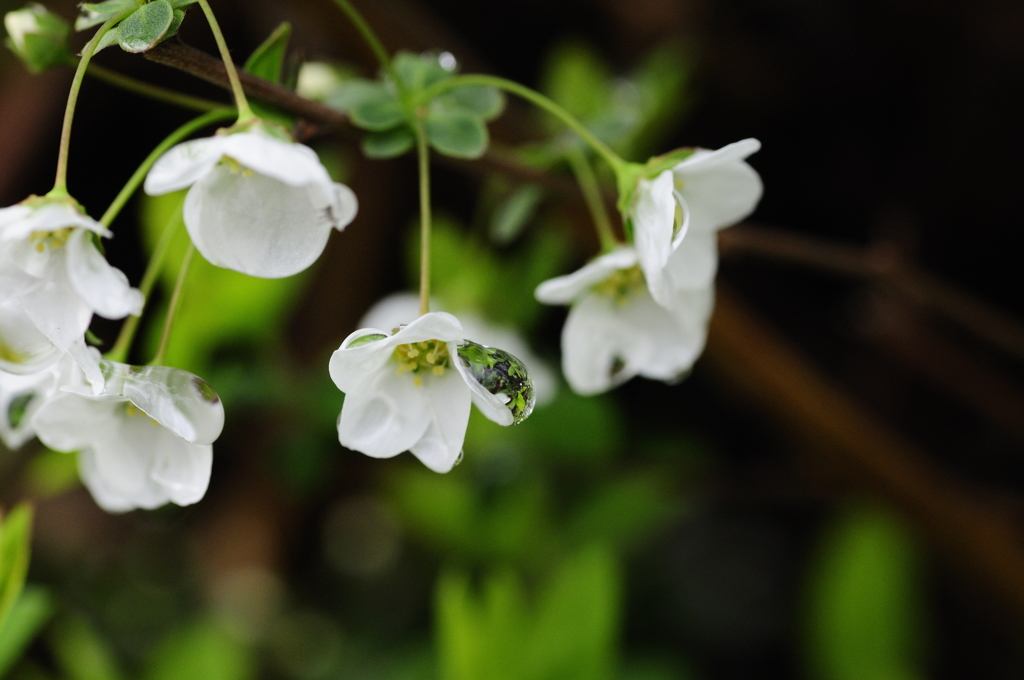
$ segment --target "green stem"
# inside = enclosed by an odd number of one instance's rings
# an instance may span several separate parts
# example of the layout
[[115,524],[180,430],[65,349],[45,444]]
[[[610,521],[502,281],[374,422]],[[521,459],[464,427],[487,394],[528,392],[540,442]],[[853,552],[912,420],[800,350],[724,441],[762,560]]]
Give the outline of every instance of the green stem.
[[239,122],[244,122],[256,118],[247,100],[236,68],[229,51],[221,29],[207,0],[199,0],[199,4],[203,10],[216,42],[229,79],[238,112]]
[[[151,256],[139,288],[147,302],[158,277],[174,237],[183,225],[182,214],[183,199],[165,226]],[[107,353],[106,358],[116,362],[123,363],[127,360],[129,351],[135,335],[141,317],[132,315],[126,320],[120,332],[113,348]]]
[[393,81],[401,99],[405,100],[407,96],[404,86],[394,70],[390,55],[379,38],[359,11],[347,0],[334,0],[336,5],[343,11],[375,55],[382,68],[386,71]]
[[225,104],[192,96],[150,84],[108,69],[97,64],[90,64],[87,69],[87,74],[99,80],[124,90],[136,93],[145,97],[195,111],[211,111],[225,108]]
[[431,261],[430,256],[431,234],[431,214],[429,164],[429,153],[427,143],[427,137],[422,119],[417,119],[415,127],[417,142],[419,177],[421,228],[420,315],[427,314],[429,310]]
[[218,122],[232,118],[236,113],[233,109],[221,108],[198,117],[181,126],[167,137],[153,150],[136,170],[99,220],[104,226],[109,227],[124,206],[141,183],[155,162],[169,149],[198,130]]
[[167,350],[175,316],[180,306],[184,285],[190,265],[196,249],[194,245],[190,242],[181,265],[166,315],[160,342],[157,352],[150,364],[159,365],[163,363]]
[[482,74],[471,74],[452,77],[439,82],[420,93],[417,104],[425,105],[441,93],[454,88],[473,85],[495,87],[519,96],[552,114],[563,122],[591,147],[617,172],[628,163],[591,132],[578,120],[564,108],[544,95],[514,81],[495,76]]
[[601,193],[600,187],[592,167],[585,154],[576,147],[567,152],[566,157],[576,177],[591,215],[604,251],[609,252],[620,245],[614,234],[613,227]]
[[67,194],[67,172],[70,138],[76,105],[86,70],[100,40],[114,25],[131,13],[130,11],[121,13],[104,22],[85,46],[71,85],[67,101],[61,136],[55,181],[53,188],[49,195],[62,196]]

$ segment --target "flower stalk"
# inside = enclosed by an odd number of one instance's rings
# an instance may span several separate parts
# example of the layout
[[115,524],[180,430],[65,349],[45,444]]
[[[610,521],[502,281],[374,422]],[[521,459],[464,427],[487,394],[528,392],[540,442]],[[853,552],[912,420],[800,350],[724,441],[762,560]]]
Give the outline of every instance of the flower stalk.
[[216,42],[226,69],[238,112],[238,121],[244,123],[256,118],[248,102],[235,65],[232,59],[219,24],[207,0],[198,0],[200,5],[206,17]]
[[194,245],[190,243],[181,264],[173,292],[170,300],[158,349],[150,365],[160,365],[164,362],[175,317],[180,305],[186,278],[196,249]]
[[609,252],[615,249],[620,243],[615,235],[610,217],[605,205],[597,179],[589,161],[581,150],[573,148],[567,152],[566,157],[576,177],[589,210],[604,252]]
[[416,129],[419,178],[421,226],[420,299],[420,315],[429,313],[431,259],[430,258],[431,232],[431,214],[429,164],[429,152],[425,127],[422,119],[417,119]]

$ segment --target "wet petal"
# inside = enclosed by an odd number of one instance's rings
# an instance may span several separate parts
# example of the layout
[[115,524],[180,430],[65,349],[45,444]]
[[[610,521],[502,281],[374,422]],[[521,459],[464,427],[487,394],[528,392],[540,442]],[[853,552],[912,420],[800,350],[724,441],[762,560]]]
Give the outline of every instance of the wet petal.
[[111,266],[95,246],[91,233],[84,230],[77,230],[68,238],[66,257],[69,281],[77,293],[94,312],[108,319],[118,319],[141,313],[144,300],[142,293],[129,285],[127,277],[119,270]]
[[257,173],[294,187],[315,184],[332,187],[333,183],[314,151],[305,145],[284,141],[259,132],[247,132],[227,135],[222,138],[222,154],[235,160],[243,166]]
[[61,351],[67,351],[74,342],[81,339],[89,325],[92,315],[92,310],[81,298],[70,282],[64,258],[62,253],[48,258],[40,286],[21,296],[20,303],[25,313],[38,329]]
[[330,200],[316,185],[292,186],[267,176],[234,171],[228,165],[219,165],[194,186],[187,196],[184,206],[184,220],[193,242],[206,259],[216,265],[258,277],[277,278],[293,275],[309,267],[323,251],[335,222]]
[[462,379],[453,371],[448,371],[442,376],[430,376],[421,389],[427,392],[426,407],[429,426],[418,441],[410,447],[410,451],[431,470],[441,473],[449,472],[458,461],[461,454],[469,418],[471,400],[470,393]]
[[219,163],[222,156],[223,137],[210,137],[185,142],[175,146],[157,160],[147,175],[144,185],[145,192],[150,195],[161,195],[189,187],[204,177]]
[[332,379],[341,391],[347,393],[358,390],[369,381],[373,380],[377,373],[389,362],[395,346],[387,341],[391,332],[374,328],[363,328],[352,333],[343,342],[340,348],[333,353],[329,365],[329,372]]
[[526,366],[521,360],[502,349],[489,347],[467,340],[459,346],[457,353],[458,359],[456,366],[472,392],[473,402],[490,420],[504,426],[520,423],[529,416],[535,405],[533,385]]
[[[357,390],[348,391],[338,422],[339,441],[343,446],[377,458],[388,458],[408,450],[421,439],[431,422],[431,415],[428,409],[428,395],[423,386],[416,386],[409,375],[399,375],[396,366],[394,371],[384,367]],[[468,390],[465,395],[468,409]],[[460,379],[456,377],[463,389]]]
[[16,375],[0,370],[0,439],[10,450],[16,450],[35,435],[32,420],[36,412],[54,393],[57,375],[51,370],[45,370],[29,375]]
[[673,249],[675,220],[677,205],[673,190],[673,176],[671,171],[666,170],[653,180],[639,180],[631,213],[635,246],[640,265],[648,279],[658,276],[667,263]]
[[625,365],[621,356],[621,347],[624,343],[623,335],[631,330],[642,333],[644,329],[632,329],[624,328],[618,317],[617,303],[611,298],[593,294],[583,298],[571,308],[561,335],[563,372],[572,389],[580,395],[591,395],[604,392],[629,379],[635,374],[635,367]]
[[444,342],[461,342],[464,337],[463,327],[456,317],[446,312],[431,312],[417,318],[404,327],[396,334],[389,339],[392,346],[409,343],[421,342],[429,340],[438,340]]
[[548,280],[540,284],[535,291],[536,300],[546,304],[568,304],[585,294],[595,285],[603,281],[616,271],[633,267],[638,261],[636,251],[630,247],[622,247],[610,253],[600,256],[575,272],[571,274]]
[[0,369],[14,374],[30,374],[38,372],[58,359],[61,353],[53,344],[36,326],[16,301],[0,302]]
[[206,444],[192,444],[164,430],[164,434],[157,435],[155,439],[153,467],[150,472],[151,479],[161,486],[170,501],[181,506],[194,504],[203,498],[208,488],[212,469],[213,446]]

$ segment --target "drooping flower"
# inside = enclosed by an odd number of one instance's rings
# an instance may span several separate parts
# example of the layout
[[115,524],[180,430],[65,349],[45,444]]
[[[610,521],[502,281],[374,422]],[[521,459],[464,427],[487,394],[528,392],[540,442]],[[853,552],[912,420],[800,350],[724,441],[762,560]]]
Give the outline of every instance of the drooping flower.
[[[537,405],[542,406],[554,399],[558,388],[557,381],[550,366],[536,355],[524,339],[514,328],[497,325],[470,312],[459,311],[458,318],[464,330],[465,335],[488,347],[500,347],[518,358],[528,367]],[[363,328],[395,328],[419,315],[419,297],[414,293],[398,292],[379,300],[363,317],[358,325]],[[445,308],[432,299],[431,308],[442,312]]]
[[73,370],[62,373],[60,391],[40,407],[31,420],[39,440],[52,449],[65,452],[78,451],[80,476],[98,504],[108,512],[124,512],[137,508],[152,509],[170,502],[185,506],[199,501],[207,491],[212,465],[212,444],[220,434],[224,421],[223,406],[214,390],[202,378],[174,368],[155,366],[138,367],[104,360],[99,363],[106,380],[102,392],[96,395],[84,385],[81,375]]
[[263,278],[281,278],[303,271],[317,259],[325,247],[332,229],[341,230],[351,222],[357,211],[356,197],[347,186],[332,181],[313,149],[284,139],[283,130],[277,137],[268,126],[259,123],[239,132],[222,131],[213,137],[189,141],[173,147],[156,162],[145,180],[145,192],[155,196],[190,187],[184,206],[184,220],[192,241],[205,258],[215,265]]
[[94,312],[110,320],[140,313],[143,303],[143,294],[130,286],[124,274],[107,263],[97,246],[98,237],[112,237],[107,229],[81,212],[72,200],[33,197],[20,204],[0,210],[0,364],[1,369],[14,373],[33,373],[56,360],[63,352],[71,353],[87,372],[90,381],[96,385],[103,380],[84,345],[84,335]]
[[621,247],[594,260],[574,273],[543,282],[536,290],[536,299],[547,304],[572,305],[561,336],[563,372],[573,390],[582,395],[597,394],[608,390],[638,375],[667,382],[678,380],[688,371],[704,349],[707,323],[713,306],[713,289],[709,286],[691,290],[674,290],[667,307],[656,303],[647,287],[636,250],[631,247]]
[[670,169],[666,169],[652,179],[639,179],[629,213],[639,262],[652,295],[659,304],[668,307],[672,304],[673,291],[681,289],[697,289],[707,286],[713,281],[717,268],[717,231],[741,220],[753,211],[761,197],[763,188],[759,175],[743,160],[761,148],[757,139],[746,139],[714,151],[699,148]]
[[0,440],[11,450],[16,450],[36,435],[31,423],[35,413],[55,391],[57,378],[55,366],[51,367],[30,375],[19,375],[0,370]]
[[338,422],[339,440],[344,446],[378,458],[389,458],[408,450],[435,472],[448,472],[460,459],[471,403],[475,403],[485,416],[501,425],[511,425],[525,419],[534,407],[533,389],[523,363],[506,352],[467,340],[460,321],[444,311],[425,314],[392,332],[368,327],[352,333],[330,359],[330,376],[346,397]]

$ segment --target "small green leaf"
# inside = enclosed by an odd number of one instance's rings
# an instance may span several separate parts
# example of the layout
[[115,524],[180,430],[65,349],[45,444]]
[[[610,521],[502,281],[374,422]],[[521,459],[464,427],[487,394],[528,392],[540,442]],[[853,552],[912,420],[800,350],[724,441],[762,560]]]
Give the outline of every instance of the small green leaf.
[[189,6],[199,1],[197,0],[171,0],[171,4],[174,9],[178,10]]
[[120,34],[117,25],[106,32],[98,43],[94,51],[94,54],[99,52],[113,45],[116,45],[120,43]]
[[82,13],[75,21],[75,30],[80,31],[100,24],[122,13],[138,9],[142,3],[137,0],[108,0],[98,3],[86,3],[81,5]]
[[168,32],[174,19],[174,10],[167,0],[155,0],[144,5],[121,22],[118,26],[121,48],[128,52],[137,53],[145,52],[160,42]]
[[464,111],[446,111],[432,107],[425,121],[427,136],[431,146],[439,152],[452,157],[471,159],[479,158],[487,149],[489,137],[486,125],[480,117]]
[[340,83],[336,88],[324,95],[324,103],[333,108],[344,111],[350,111],[365,102],[376,99],[381,99],[394,96],[385,85],[379,82],[361,78],[352,78]]
[[71,680],[123,680],[125,674],[119,667],[112,648],[85,619],[80,617],[71,617],[59,622],[53,631],[51,647],[64,676]]
[[400,51],[393,60],[393,69],[406,88],[412,92],[417,92],[427,88],[449,77],[453,74],[443,67],[440,62],[437,54],[431,53],[417,54],[406,51]]
[[22,9],[9,12],[4,17],[4,24],[8,34],[6,44],[23,62],[31,72],[38,73],[55,66],[71,63],[71,55],[67,39],[70,32],[70,25],[60,17],[37,4],[31,4]]
[[440,96],[435,101],[443,107],[449,109],[460,109],[474,114],[486,120],[493,120],[504,110],[505,100],[503,93],[495,87],[470,85],[459,87]]
[[0,628],[3,627],[5,619],[21,593],[29,565],[32,511],[28,505],[23,504],[18,506],[3,519],[0,525]]
[[408,126],[400,126],[388,130],[370,133],[363,141],[362,146],[364,152],[367,157],[377,159],[385,159],[397,157],[409,151],[415,145],[415,136]]
[[517,188],[504,199],[498,206],[491,217],[489,230],[492,241],[499,245],[506,245],[512,242],[522,231],[525,226],[534,217],[538,205],[543,197],[543,191],[540,186],[533,184],[526,184]]
[[401,103],[395,95],[382,87],[375,95],[364,99],[351,109],[350,114],[353,123],[358,126],[373,131],[388,130],[400,124],[406,120],[406,113]]
[[167,32],[161,40],[165,40],[177,34],[185,15],[185,10],[174,9],[172,22]]
[[5,623],[0,623],[0,677],[7,677],[6,673],[22,655],[24,651],[51,617],[54,609],[52,598],[46,590],[38,587],[29,587],[24,590],[11,610]]
[[283,21],[270,35],[252,54],[245,63],[244,70],[258,77],[277,83],[281,83],[282,71],[291,33],[291,24]]

